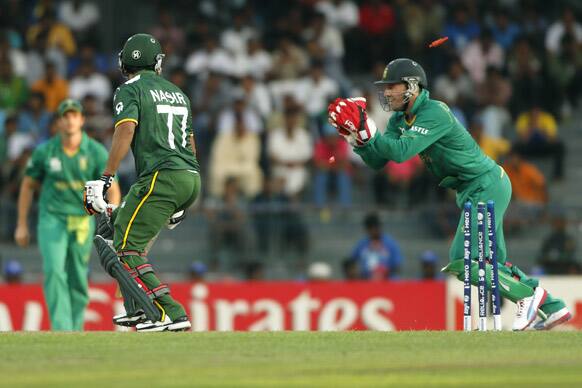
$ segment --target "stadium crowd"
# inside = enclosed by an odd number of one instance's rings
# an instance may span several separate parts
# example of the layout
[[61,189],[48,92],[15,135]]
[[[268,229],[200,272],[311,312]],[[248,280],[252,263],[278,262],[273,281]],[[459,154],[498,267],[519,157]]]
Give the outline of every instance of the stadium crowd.
[[[458,214],[447,192],[438,190],[418,157],[400,164],[389,162],[381,172],[370,173],[326,121],[328,101],[340,96],[366,95],[370,114],[382,129],[390,116],[379,105],[371,81],[379,79],[389,58],[412,57],[428,70],[430,95],[447,103],[489,156],[502,162],[513,183],[514,201],[521,210],[520,222],[536,222],[550,201],[547,182],[560,182],[569,174],[564,162],[567,146],[560,136],[560,123],[567,122],[579,107],[582,88],[582,41],[581,6],[576,2],[562,2],[547,13],[542,0],[465,1],[353,0],[205,1],[149,2],[157,17],[149,32],[159,39],[166,55],[162,74],[185,91],[192,101],[195,134],[205,185],[202,207],[208,220],[213,251],[245,252],[247,222],[251,223],[258,234],[256,252],[266,252],[275,238],[302,254],[308,249],[309,238],[302,209],[316,209],[324,220],[333,211],[363,205],[371,197],[377,207],[405,209],[422,201],[437,202],[432,228],[440,237],[448,239],[456,226]],[[70,0],[4,1],[0,1],[0,195],[2,203],[16,203],[20,179],[32,148],[57,133],[60,124],[54,113],[59,102],[69,96],[83,102],[87,134],[108,145],[113,132],[111,108],[112,93],[123,80],[117,68],[117,52],[105,49],[99,37],[102,12],[99,2]],[[118,174],[124,192],[134,180],[133,160],[128,156]],[[541,257],[540,264],[550,273],[563,264]],[[450,40],[438,48],[428,49],[428,42],[446,35]],[[1,238],[12,238],[14,224],[1,224]],[[538,159],[549,159],[550,171],[540,171]],[[357,257],[345,261],[346,275]],[[14,212],[13,206],[1,206],[2,212]],[[555,219],[556,234],[560,229],[560,221]],[[117,36],[119,44],[128,37]]]

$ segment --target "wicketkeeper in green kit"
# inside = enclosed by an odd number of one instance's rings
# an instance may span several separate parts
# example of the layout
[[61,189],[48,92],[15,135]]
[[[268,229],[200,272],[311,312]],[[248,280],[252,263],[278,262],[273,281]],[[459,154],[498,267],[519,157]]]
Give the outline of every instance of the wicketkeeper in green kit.
[[[27,220],[34,191],[40,188],[38,227],[38,244],[43,259],[44,281],[44,292],[52,329],[60,331],[83,330],[84,313],[88,300],[88,265],[95,226],[93,220],[85,214],[82,207],[84,181],[99,177],[106,163],[107,151],[100,143],[90,138],[83,131],[84,118],[81,105],[77,100],[67,99],[60,104],[58,109],[60,133],[35,149],[27,164],[25,176],[21,184],[18,206],[18,220],[15,239],[19,246],[28,246],[29,234]],[[119,187],[115,182],[109,194],[109,200],[115,204],[119,203],[120,196]]]
[[[90,214],[101,213],[95,242],[102,264],[108,273],[117,280],[123,297],[126,313],[114,317],[113,322],[118,325],[136,326],[137,331],[178,331],[190,329],[191,325],[183,306],[173,299],[168,286],[160,282],[146,256],[149,247],[163,226],[173,227],[182,220],[186,210],[197,198],[201,184],[195,150],[190,102],[185,93],[176,86],[160,76],[163,56],[160,44],[153,36],[146,34],[136,34],[128,39],[119,55],[120,70],[129,79],[115,91],[113,105],[115,120],[115,130],[108,161],[100,180],[85,183],[85,208]],[[110,186],[117,168],[131,146],[133,153],[138,177],[119,207],[112,212],[104,197]]]
[[[542,317],[532,328],[539,329],[549,329],[570,319],[571,315],[563,301],[552,296],[538,284],[538,280],[529,277],[516,266],[508,261],[503,232],[503,217],[511,198],[511,182],[501,167],[485,155],[467,131],[454,116],[446,104],[430,99],[426,74],[419,64],[409,59],[401,58],[390,62],[384,71],[382,80],[376,82],[379,98],[385,110],[394,112],[388,123],[384,134],[377,133],[376,125],[366,113],[366,102],[364,98],[336,99],[328,108],[329,120],[354,148],[367,165],[376,169],[382,168],[388,161],[403,162],[418,154],[428,168],[440,181],[440,186],[453,189],[457,191],[456,204],[462,210],[465,202],[469,201],[475,204],[492,200],[495,204],[499,282],[501,296],[517,304],[517,313],[512,326],[513,330],[524,330],[532,325],[538,313]],[[443,270],[453,274],[463,281],[463,257],[464,249],[463,220],[462,215],[450,250],[450,262]],[[472,245],[471,283],[477,285],[477,206],[473,206]],[[490,289],[490,264],[488,264],[487,285]]]

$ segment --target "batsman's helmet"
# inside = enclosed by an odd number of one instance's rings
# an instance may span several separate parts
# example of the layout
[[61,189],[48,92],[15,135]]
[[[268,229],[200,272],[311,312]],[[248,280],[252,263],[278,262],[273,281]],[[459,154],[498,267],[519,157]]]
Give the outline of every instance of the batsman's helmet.
[[407,58],[399,58],[389,62],[385,69],[381,80],[375,82],[381,104],[384,110],[390,111],[391,109],[389,102],[384,95],[384,89],[386,84],[404,83],[407,85],[407,89],[404,95],[404,102],[407,103],[415,92],[419,91],[420,88],[427,88],[428,83],[425,71],[417,62]]
[[119,67],[124,75],[145,69],[150,69],[155,71],[160,75],[162,67],[162,61],[164,57],[161,46],[158,40],[149,34],[139,33],[128,38],[119,54]]

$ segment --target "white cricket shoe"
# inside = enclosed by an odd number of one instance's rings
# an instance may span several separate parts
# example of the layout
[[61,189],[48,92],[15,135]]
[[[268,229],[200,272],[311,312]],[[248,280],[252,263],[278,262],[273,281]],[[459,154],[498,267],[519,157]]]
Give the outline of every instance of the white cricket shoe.
[[126,313],[118,314],[113,317],[113,323],[116,325],[128,327],[133,327],[148,320],[143,310],[137,310],[134,315],[129,315]]
[[191,324],[187,316],[180,317],[173,321],[166,315],[164,321],[160,321],[152,322],[150,319],[144,322],[136,325],[136,330],[139,332],[151,332],[174,331],[185,331],[191,328]]
[[533,295],[517,301],[517,310],[515,319],[513,323],[512,330],[517,331],[523,331],[535,320],[539,308],[544,302],[547,296],[547,291],[541,287],[537,287]]
[[545,320],[541,320],[534,325],[532,329],[539,330],[549,330],[556,326],[566,322],[572,318],[572,315],[568,309],[565,307],[549,315]]

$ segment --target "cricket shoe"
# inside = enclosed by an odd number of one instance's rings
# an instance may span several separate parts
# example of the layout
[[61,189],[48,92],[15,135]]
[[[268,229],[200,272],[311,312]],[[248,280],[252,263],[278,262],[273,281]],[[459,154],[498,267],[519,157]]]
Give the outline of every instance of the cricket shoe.
[[515,319],[513,323],[512,330],[517,331],[523,331],[535,320],[539,307],[545,302],[547,295],[547,291],[541,287],[536,287],[533,295],[517,301],[517,310]]
[[191,324],[187,316],[183,316],[178,318],[173,321],[166,315],[164,321],[159,321],[153,322],[149,320],[139,324],[135,327],[138,332],[151,332],[174,331],[185,331],[191,329]]
[[551,314],[545,319],[537,322],[533,325],[533,329],[538,330],[549,330],[556,326],[557,326],[568,321],[572,318],[572,315],[568,309],[565,307]]
[[129,327],[133,327],[148,320],[147,317],[143,311],[144,310],[137,310],[134,315],[129,315],[126,313],[115,315],[113,318],[113,322],[115,325]]

